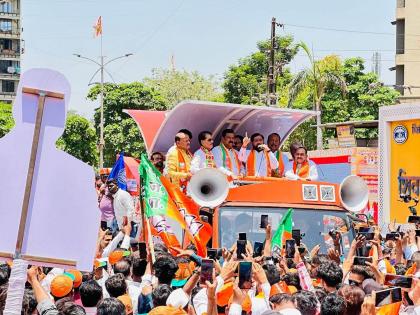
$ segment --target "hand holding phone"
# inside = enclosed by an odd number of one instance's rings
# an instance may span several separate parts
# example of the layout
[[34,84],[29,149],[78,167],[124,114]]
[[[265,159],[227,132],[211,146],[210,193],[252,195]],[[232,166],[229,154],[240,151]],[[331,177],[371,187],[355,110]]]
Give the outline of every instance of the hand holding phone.
[[295,249],[296,243],[294,239],[290,240],[286,240],[285,246],[286,248],[286,258],[294,258],[295,253]]
[[239,281],[238,285],[240,289],[250,289],[252,286],[251,278],[252,274],[252,263],[250,262],[240,262],[239,265],[238,269],[239,273]]
[[147,254],[146,243],[144,242],[140,242],[138,243],[139,257],[141,259],[147,259]]
[[203,259],[202,262],[201,266],[200,279],[200,284],[205,284],[208,280],[211,284],[213,279],[213,274],[214,264],[213,260],[209,259]]
[[402,301],[402,297],[401,288],[399,287],[393,287],[395,288],[391,288],[375,292],[375,306],[378,307]]
[[268,215],[261,215],[260,228],[265,229],[267,227],[268,223]]
[[356,256],[355,255],[353,262],[354,266],[355,265],[367,266],[366,262],[368,262],[372,263],[372,257]]
[[411,288],[413,278],[411,277],[399,275],[391,274],[386,274],[385,276],[385,280],[384,284],[390,286],[405,288]]
[[237,260],[243,260],[243,255],[246,255],[246,249],[247,241],[245,240],[238,240],[237,243]]

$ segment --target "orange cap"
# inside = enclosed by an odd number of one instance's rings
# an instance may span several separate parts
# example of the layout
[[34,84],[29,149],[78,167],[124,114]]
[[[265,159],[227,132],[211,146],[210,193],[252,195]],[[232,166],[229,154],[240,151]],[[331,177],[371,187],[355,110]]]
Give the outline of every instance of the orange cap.
[[59,298],[63,297],[67,295],[72,291],[73,287],[73,281],[69,276],[65,275],[58,275],[53,279],[51,283],[50,290],[51,293],[54,297]]
[[185,315],[187,314],[184,310],[180,308],[176,308],[171,306],[159,306],[154,308],[147,314],[152,315]]
[[73,280],[73,284],[74,288],[78,288],[81,285],[82,281],[82,277],[83,277],[82,273],[78,270],[74,269],[69,269],[71,270],[67,270],[67,274],[68,273],[73,275],[75,279]]
[[101,168],[99,172],[100,175],[110,175],[111,169],[109,168]]
[[112,265],[113,265],[119,261],[125,256],[128,256],[130,252],[128,251],[118,250],[114,250],[116,251],[111,252],[108,258],[109,263]]
[[126,312],[127,315],[133,314],[133,310],[132,303],[130,298],[126,293],[125,295],[119,296],[117,299],[119,300],[124,304]]

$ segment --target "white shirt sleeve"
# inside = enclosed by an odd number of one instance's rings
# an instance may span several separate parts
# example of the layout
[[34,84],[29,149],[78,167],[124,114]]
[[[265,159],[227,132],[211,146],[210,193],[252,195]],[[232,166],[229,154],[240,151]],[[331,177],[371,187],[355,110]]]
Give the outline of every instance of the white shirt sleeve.
[[239,161],[243,163],[246,163],[250,152],[250,150],[248,150],[245,148],[241,147],[241,148],[238,154]]
[[285,177],[292,180],[298,180],[299,178],[299,176],[294,173],[293,168],[293,163],[289,163],[285,172]]
[[200,170],[201,166],[201,159],[200,150],[197,150],[194,154],[193,158],[191,162],[190,169],[191,173],[194,174],[198,172]]
[[120,231],[113,240],[109,243],[107,247],[103,250],[102,257],[108,257],[112,251],[113,252],[116,249],[120,241],[123,240],[123,239],[125,235],[124,233]]
[[229,309],[229,315],[241,315],[242,313],[242,305],[236,304],[237,303],[232,303]]
[[214,161],[216,165],[218,168],[223,167],[223,162],[221,150],[220,146],[219,146],[212,148],[212,152],[214,157]]
[[121,198],[122,204],[126,213],[129,222],[134,220],[134,201],[132,197],[128,192],[124,191],[122,191]]
[[317,181],[319,177],[318,174],[317,167],[315,163],[313,161],[309,160],[310,170],[309,176],[308,178],[313,181]]
[[268,155],[270,160],[270,168],[273,170],[277,169],[279,166],[278,160],[277,159],[273,152],[270,151]]

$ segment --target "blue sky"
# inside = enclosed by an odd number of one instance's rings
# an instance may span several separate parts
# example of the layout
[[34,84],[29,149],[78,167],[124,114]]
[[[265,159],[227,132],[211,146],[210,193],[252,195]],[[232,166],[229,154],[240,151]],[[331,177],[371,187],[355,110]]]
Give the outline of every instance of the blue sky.
[[[131,57],[111,63],[108,68],[116,82],[128,82],[138,80],[150,75],[153,68],[168,68],[171,54],[175,55],[175,64],[178,69],[196,70],[205,75],[213,74],[221,78],[229,65],[256,50],[256,42],[269,37],[271,20],[273,16],[286,25],[284,30],[278,29],[278,34],[292,34],[296,41],[304,41],[313,49],[317,58],[333,53],[343,57],[358,56],[365,58],[367,70],[371,70],[371,59],[374,51],[381,52],[381,79],[388,84],[394,84],[394,73],[388,70],[394,63],[395,39],[395,28],[390,23],[395,17],[395,0],[340,1],[326,0],[313,1],[309,0],[292,1],[250,0],[121,0],[117,1],[103,0],[22,0],[22,11],[25,46],[22,65],[23,70],[35,67],[48,67],[62,72],[70,81],[72,88],[70,108],[90,118],[97,103],[86,100],[89,79],[97,69],[95,65],[74,57],[75,52],[96,59],[100,54],[100,39],[93,39],[93,26],[98,16],[102,15],[104,31],[104,55],[110,58],[127,53],[135,53]],[[307,65],[306,57],[300,52],[290,66],[293,73]],[[335,31],[325,31],[317,28],[337,29]],[[352,30],[357,32],[345,32],[337,30]]]

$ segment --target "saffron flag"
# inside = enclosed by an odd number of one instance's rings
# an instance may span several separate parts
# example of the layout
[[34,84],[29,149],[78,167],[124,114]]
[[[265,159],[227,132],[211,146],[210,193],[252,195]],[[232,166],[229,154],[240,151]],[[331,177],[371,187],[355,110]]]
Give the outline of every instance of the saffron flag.
[[121,152],[115,164],[114,165],[108,178],[111,179],[116,179],[118,183],[118,187],[123,190],[127,191],[127,184],[125,167],[124,160],[124,156],[123,152]]
[[[151,164],[146,155],[143,154],[141,160],[139,169],[144,197],[144,206],[146,217],[151,218],[157,216],[167,216],[172,218],[179,223],[193,242],[197,249],[197,254],[202,257],[206,257],[206,243],[210,240],[212,233],[211,226],[207,223],[201,221],[199,214],[199,207],[177,187],[172,184],[169,180],[162,176],[160,172]],[[154,225],[154,229],[159,231],[159,227]]]
[[292,219],[293,209],[289,209],[283,217],[275,234],[272,239],[272,252],[278,254],[276,255],[280,255],[284,244],[285,244],[285,240],[291,239],[292,237]]
[[93,27],[94,29],[94,36],[97,37],[101,35],[102,35],[102,18],[100,15],[97,21]]

